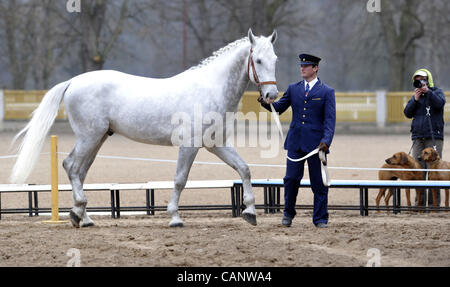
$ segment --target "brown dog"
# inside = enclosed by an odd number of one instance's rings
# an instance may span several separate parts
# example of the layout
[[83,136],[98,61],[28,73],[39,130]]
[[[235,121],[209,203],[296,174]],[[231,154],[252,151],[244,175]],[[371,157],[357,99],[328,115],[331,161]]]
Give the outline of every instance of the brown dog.
[[[387,162],[381,167],[384,168],[413,169],[420,169],[422,168],[418,162],[411,156],[410,156],[404,152],[397,152],[391,157],[385,160]],[[404,180],[424,180],[424,173],[421,171],[402,171],[380,170],[378,174],[379,180],[395,180],[399,179]],[[385,196],[385,201],[386,207],[388,207],[390,198],[393,194],[393,190],[389,189],[388,195],[384,196],[387,188],[380,188],[379,194],[377,196],[376,201],[376,205],[378,208],[382,197]],[[410,208],[411,205],[410,194],[410,189],[405,189],[407,201],[407,204]],[[416,189],[417,197],[418,195],[420,199],[420,192],[423,190]]]
[[[450,162],[447,162],[440,159],[438,152],[431,147],[424,149],[421,153],[421,157],[424,161],[428,163],[428,169],[450,169]],[[446,171],[429,171],[428,178],[430,180],[450,180],[450,172]],[[437,206],[437,194],[438,190],[433,188],[432,192],[433,200],[433,206]],[[445,207],[449,207],[449,189],[445,189]]]

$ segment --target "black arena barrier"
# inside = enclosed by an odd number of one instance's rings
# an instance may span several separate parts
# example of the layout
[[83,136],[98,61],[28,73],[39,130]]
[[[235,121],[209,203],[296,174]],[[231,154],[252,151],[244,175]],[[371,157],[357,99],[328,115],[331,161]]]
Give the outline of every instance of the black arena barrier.
[[[388,181],[375,180],[371,181],[365,180],[332,180],[329,188],[338,189],[359,189],[359,205],[329,205],[329,210],[359,210],[361,216],[369,216],[369,210],[383,211],[388,210],[396,214],[402,211],[450,211],[449,207],[414,207],[401,206],[401,190],[407,188],[412,189],[419,188],[426,189],[430,188],[445,189],[450,189],[450,181]],[[84,184],[84,191],[110,191],[110,205],[103,207],[88,207],[87,211],[91,213],[100,212],[109,212],[112,218],[120,218],[121,212],[144,212],[148,215],[153,215],[158,211],[166,211],[167,206],[155,206],[155,192],[159,190],[173,190],[174,185],[173,181],[159,181],[146,183],[126,184]],[[39,192],[51,192],[51,185],[0,185],[0,219],[3,214],[27,214],[31,216],[38,216],[43,213],[51,212],[50,208],[39,207]],[[214,180],[210,181],[188,181],[184,189],[225,189],[230,190],[231,200],[230,204],[218,205],[199,205],[179,206],[179,210],[231,210],[232,217],[240,217],[245,207],[243,200],[243,186],[241,180]],[[269,179],[265,180],[252,180],[251,183],[253,188],[263,188],[264,200],[262,204],[255,204],[255,208],[264,210],[264,213],[270,214],[281,212],[284,207],[281,203],[281,190],[284,182],[280,179]],[[378,191],[382,187],[394,189],[392,207],[378,206],[369,205],[369,189]],[[28,193],[28,207],[2,209],[1,195],[7,193]],[[145,194],[145,206],[121,206],[121,192],[127,190],[142,190]],[[71,191],[71,185],[59,185],[59,192],[66,192]],[[301,181],[300,188],[310,188],[310,181],[306,179]],[[313,205],[297,205],[296,209],[313,209]],[[69,212],[71,208],[59,208],[60,212]]]

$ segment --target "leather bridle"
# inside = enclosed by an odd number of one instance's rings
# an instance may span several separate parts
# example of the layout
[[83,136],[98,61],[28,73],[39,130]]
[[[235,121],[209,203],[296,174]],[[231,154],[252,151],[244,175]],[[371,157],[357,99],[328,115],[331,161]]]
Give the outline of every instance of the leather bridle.
[[250,67],[252,68],[253,76],[254,79],[261,97],[263,96],[262,93],[261,87],[264,85],[277,85],[277,82],[275,81],[268,81],[260,82],[259,78],[256,71],[252,55],[253,51],[253,50],[251,47],[248,62],[248,76],[250,80]]

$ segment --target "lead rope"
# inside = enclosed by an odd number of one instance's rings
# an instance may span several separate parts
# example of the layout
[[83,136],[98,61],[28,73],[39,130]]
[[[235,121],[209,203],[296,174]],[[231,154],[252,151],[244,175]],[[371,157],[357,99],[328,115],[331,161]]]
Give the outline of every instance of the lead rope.
[[434,135],[432,126],[430,110],[431,110],[431,106],[427,106],[426,108],[427,112],[426,111],[426,116],[428,119],[432,141],[433,147],[435,151],[437,151],[437,147]]

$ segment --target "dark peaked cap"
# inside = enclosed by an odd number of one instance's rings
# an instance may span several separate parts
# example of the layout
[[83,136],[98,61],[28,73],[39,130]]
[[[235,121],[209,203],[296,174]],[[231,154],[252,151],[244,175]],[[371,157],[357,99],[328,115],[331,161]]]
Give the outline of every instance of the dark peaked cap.
[[301,64],[311,65],[310,64],[318,65],[321,60],[321,58],[308,54],[300,54],[299,57],[301,62],[299,63]]

